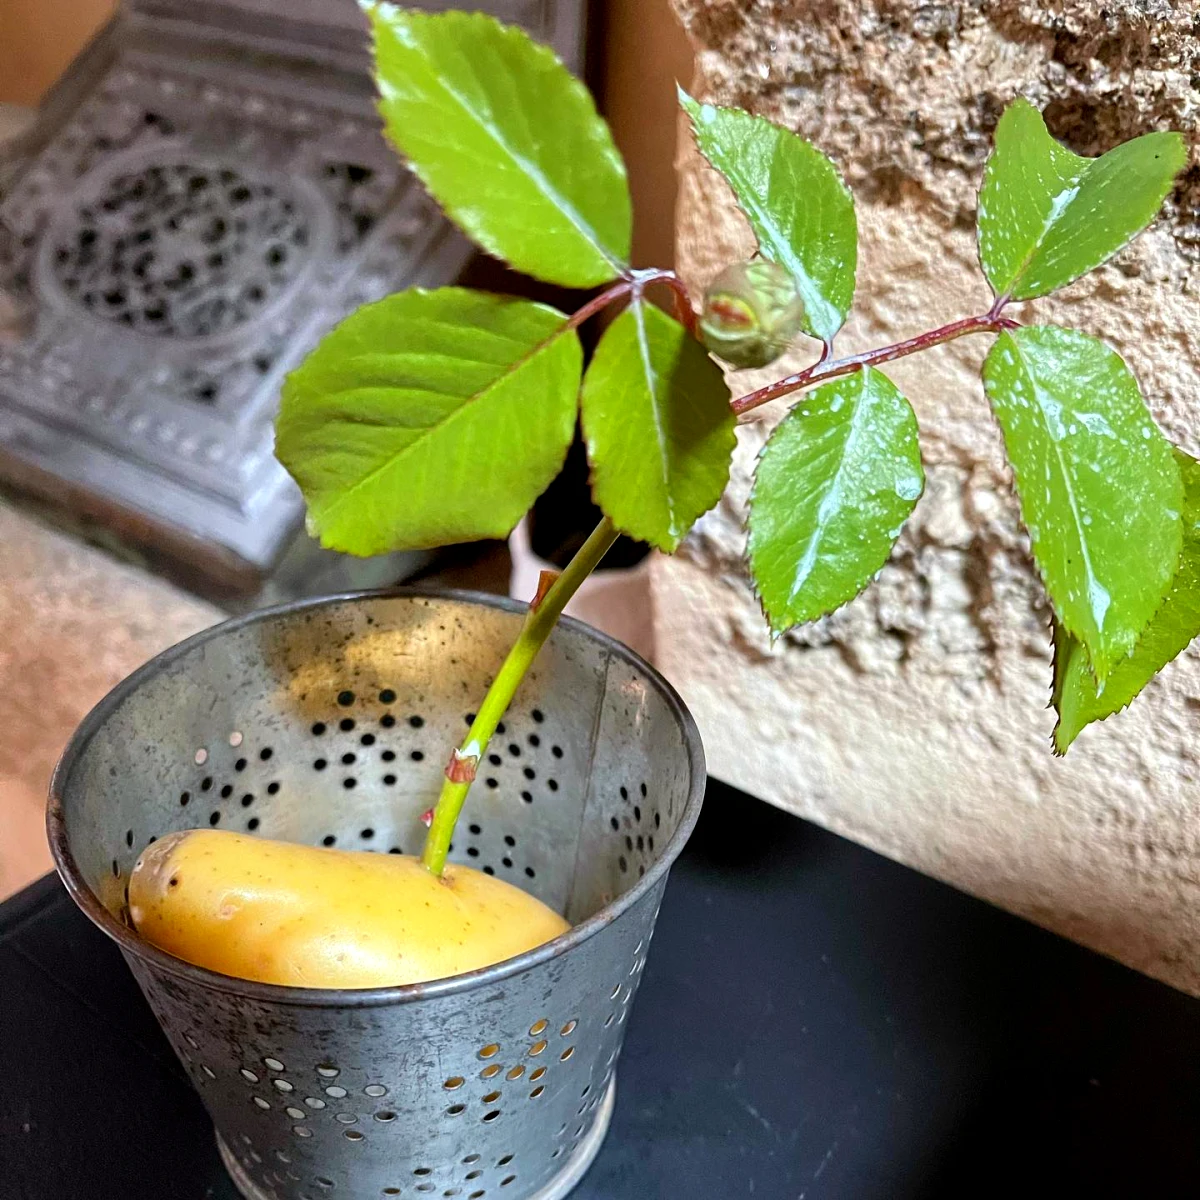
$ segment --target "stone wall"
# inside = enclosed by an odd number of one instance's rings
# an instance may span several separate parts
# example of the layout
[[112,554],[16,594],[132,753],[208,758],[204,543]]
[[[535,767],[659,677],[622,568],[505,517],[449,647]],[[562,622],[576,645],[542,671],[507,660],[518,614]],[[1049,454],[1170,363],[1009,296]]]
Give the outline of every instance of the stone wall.
[[[845,610],[770,644],[743,569],[745,498],[755,455],[778,412],[741,429],[733,486],[679,556],[653,565],[658,660],[699,716],[713,774],[1195,993],[1200,990],[1200,766],[1193,748],[1200,725],[1200,655],[1193,649],[1164,673],[1130,711],[1084,733],[1066,760],[1051,757],[1049,614],[1020,531],[998,434],[984,406],[978,375],[987,339],[957,342],[887,369],[918,410],[928,488],[880,580]],[[1194,150],[1200,117],[1200,6],[1145,0],[955,0],[673,0],[698,52],[695,94],[718,103],[739,104],[810,137],[837,161],[857,198],[861,239],[857,308],[839,342],[839,352],[883,344],[989,306],[973,243],[974,199],[995,122],[1007,101],[1022,93],[1044,108],[1052,131],[1079,153],[1095,154],[1148,129],[1182,128],[1193,142],[1193,159],[1160,222],[1109,265],[1055,297],[1025,306],[1014,315],[1071,324],[1109,340],[1130,363],[1167,434],[1193,453],[1200,451],[1200,171]],[[679,231],[680,268],[697,285],[754,246],[723,185],[683,139]],[[744,372],[732,381],[739,392],[768,377]]]

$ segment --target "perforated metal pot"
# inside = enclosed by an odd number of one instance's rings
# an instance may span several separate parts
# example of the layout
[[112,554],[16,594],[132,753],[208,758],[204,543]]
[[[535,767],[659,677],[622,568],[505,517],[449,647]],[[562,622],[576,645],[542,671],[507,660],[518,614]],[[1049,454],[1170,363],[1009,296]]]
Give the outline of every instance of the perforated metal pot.
[[58,868],[75,901],[119,946],[212,1116],[226,1164],[247,1198],[278,1200],[435,1196],[479,1200],[549,1200],[566,1195],[598,1151],[612,1111],[615,1068],[668,874],[698,815],[704,784],[703,756],[695,725],[670,686],[635,654],[585,625],[562,621],[518,694],[467,801],[451,857],[517,883],[566,915],[574,928],[550,944],[482,971],[418,986],[340,991],[293,989],[225,977],[180,961],[140,941],[121,919],[128,872],[148,841],[174,830],[211,825],[301,842],[384,852],[418,852],[424,830],[419,817],[437,795],[444,759],[520,627],[519,606],[470,594],[395,592],[338,597],[265,611],[218,626],[164,653],[119,685],[84,721],[61,760],[52,785],[48,829]]

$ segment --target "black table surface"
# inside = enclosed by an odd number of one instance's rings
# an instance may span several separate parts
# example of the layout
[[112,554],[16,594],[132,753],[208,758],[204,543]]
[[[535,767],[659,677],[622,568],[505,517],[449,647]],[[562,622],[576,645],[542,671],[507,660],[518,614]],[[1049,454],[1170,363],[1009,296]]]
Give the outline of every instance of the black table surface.
[[[608,1140],[573,1200],[695,1200],[751,1196],[764,1200],[968,1200],[975,1197],[1195,1197],[1200,1194],[1200,1002],[719,784],[712,784],[699,828],[671,878],[619,1070],[617,1108]],[[47,878],[0,906],[0,1197],[6,1200],[236,1200],[201,1107],[114,948],[77,913],[55,880]]]

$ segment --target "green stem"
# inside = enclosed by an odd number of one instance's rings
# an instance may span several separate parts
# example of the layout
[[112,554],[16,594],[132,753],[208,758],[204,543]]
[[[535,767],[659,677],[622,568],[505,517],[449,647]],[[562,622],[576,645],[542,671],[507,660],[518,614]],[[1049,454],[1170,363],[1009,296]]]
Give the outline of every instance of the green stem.
[[447,775],[435,809],[422,854],[423,864],[438,877],[442,875],[454,830],[472,781],[474,768],[486,753],[488,744],[520,684],[570,599],[617,539],[619,533],[605,516],[536,607],[531,607],[525,618],[520,635],[509,652],[452,761],[472,777],[457,783]]

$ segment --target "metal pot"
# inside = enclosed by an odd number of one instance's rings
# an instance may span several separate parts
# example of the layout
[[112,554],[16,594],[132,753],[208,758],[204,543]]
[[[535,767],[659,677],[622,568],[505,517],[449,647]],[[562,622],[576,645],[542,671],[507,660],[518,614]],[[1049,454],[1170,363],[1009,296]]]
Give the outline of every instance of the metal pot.
[[147,842],[172,830],[213,826],[306,843],[380,852],[418,853],[424,829],[419,816],[436,799],[445,760],[520,627],[523,606],[467,593],[392,592],[343,596],[267,610],[217,626],[160,655],[114,689],[83,722],[65,752],[52,783],[48,830],[59,873],[82,910],[117,943],[214,1120],[222,1156],[242,1193],[257,1200],[436,1196],[466,1200],[549,1200],[567,1195],[597,1153],[613,1110],[615,1069],[668,874],[698,816],[704,785],[703,755],[694,722],[671,687],[634,653],[583,624],[563,620],[513,702],[468,799],[450,857],[518,884],[564,914],[574,927],[553,942],[484,970],[420,985],[364,990],[295,989],[226,977],[174,958],[137,938],[122,911],[129,872]]

